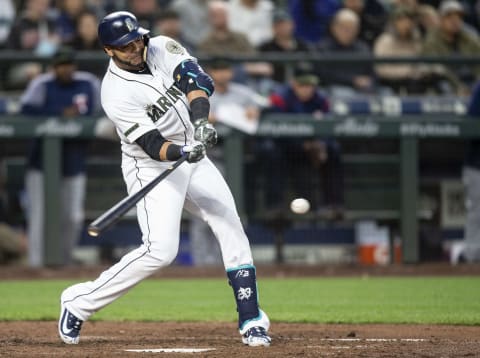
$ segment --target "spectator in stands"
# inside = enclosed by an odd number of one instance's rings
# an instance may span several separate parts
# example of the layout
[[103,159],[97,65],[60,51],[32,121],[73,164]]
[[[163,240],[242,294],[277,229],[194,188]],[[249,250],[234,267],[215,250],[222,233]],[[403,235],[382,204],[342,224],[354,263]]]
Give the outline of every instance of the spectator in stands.
[[0,9],[2,9],[0,16],[0,49],[5,47],[10,31],[15,19],[16,12],[14,4],[12,0],[0,0]]
[[[392,0],[391,3],[392,9],[396,9],[394,8],[399,7],[407,8],[413,12],[417,12],[419,4],[419,2],[418,0]],[[422,2],[424,1],[420,0]]]
[[228,19],[229,28],[233,31],[241,33],[245,35],[253,47],[257,47],[264,42],[269,41],[272,37],[272,20],[274,5],[270,0],[230,0],[228,3],[229,14]]
[[[475,139],[468,142],[463,169],[463,181],[465,189],[466,217],[464,232],[464,248],[461,257],[462,260],[470,263],[476,262],[480,262],[480,139]],[[472,93],[467,114],[476,120],[480,120],[480,82],[477,82]]]
[[378,0],[344,0],[343,3],[344,8],[349,9],[356,13],[360,20],[358,37],[371,47],[378,36],[385,30],[385,26],[388,20],[388,14],[382,2]]
[[84,11],[77,16],[76,26],[76,30],[75,35],[70,44],[73,49],[81,51],[90,51],[103,50],[103,48],[98,40],[97,30],[98,26],[98,20],[95,13],[87,10],[88,11]]
[[[408,8],[402,7],[398,7],[393,10],[391,16],[390,25],[385,32],[378,37],[374,45],[374,55],[377,57],[410,57],[414,58],[420,56],[422,49],[422,41],[420,32],[417,27],[415,20],[415,13]],[[412,93],[424,93],[426,90],[426,74],[421,65],[405,63],[406,64],[381,64],[374,66],[379,84],[387,86],[391,88],[397,93],[401,94]]]
[[327,35],[330,22],[334,15],[341,6],[342,0],[325,0],[321,1],[311,0],[288,0],[288,8],[295,24],[295,36],[312,45],[316,44],[324,39]]
[[[213,56],[252,55],[256,54],[255,48],[251,45],[246,36],[240,33],[230,30],[228,23],[229,12],[227,3],[221,0],[214,0],[209,3],[209,21],[211,25],[211,30],[204,41],[200,43],[197,49],[200,54],[207,54]],[[271,64],[266,63],[250,62],[235,67],[236,76],[236,80],[242,81],[246,81],[248,76],[256,77],[267,76],[271,76],[272,72]]]
[[221,0],[215,0],[208,3],[209,22],[211,29],[204,40],[198,45],[198,52],[216,56],[241,54],[246,55],[252,55],[256,52],[254,48],[249,42],[247,37],[241,33],[233,31],[229,28],[229,21],[228,4]]
[[[273,19],[273,38],[272,40],[262,44],[258,49],[262,52],[282,52],[286,53],[297,52],[306,52],[310,50],[309,46],[303,40],[299,39],[294,36],[294,24],[290,15],[285,10],[276,10]],[[273,66],[273,73],[272,77],[274,81],[281,83],[286,82],[286,66],[283,64],[275,63]]]
[[70,43],[76,35],[77,25],[78,18],[82,12],[86,11],[86,5],[85,0],[59,0],[59,8],[60,10],[59,15],[56,20],[56,30],[60,35],[62,44]]
[[[330,28],[330,36],[320,43],[318,48],[321,53],[328,54],[345,54],[353,56],[357,55],[370,55],[371,51],[365,42],[358,38],[360,22],[358,15],[350,9],[341,9],[335,15]],[[323,85],[329,86],[333,94],[341,93],[347,95],[357,94],[355,92],[370,92],[374,89],[373,69],[370,64],[363,65],[359,64],[354,66],[346,66],[335,68],[332,66],[319,66],[318,71]]]
[[11,30],[7,44],[7,48],[18,50],[28,50],[33,51],[37,54],[47,56],[51,56],[55,51],[59,42],[58,36],[55,32],[55,18],[49,6],[50,0],[27,0],[24,8],[15,22]]
[[261,108],[268,105],[268,100],[257,93],[247,86],[233,81],[234,72],[232,64],[222,58],[218,58],[207,66],[207,71],[211,76],[215,84],[215,91],[210,100],[211,104],[209,121],[213,123],[223,121],[220,117],[221,106],[230,106],[235,105],[241,107],[244,111],[243,119],[253,122],[257,122],[259,118]]
[[170,8],[177,12],[180,16],[182,33],[183,38],[190,44],[195,47],[206,38],[207,35],[211,30],[209,19],[209,13],[208,6],[209,0],[173,0],[171,3]]
[[88,8],[92,11],[97,15],[97,19],[102,19],[105,15],[115,11],[120,11],[126,9],[126,0],[88,0]]
[[49,6],[50,0],[27,0],[25,4],[25,8],[21,11],[20,16],[15,20],[7,42],[7,47],[16,50],[30,50],[46,56],[51,55],[54,51],[59,41],[55,33],[55,18]]
[[[277,212],[278,208],[285,208],[285,198],[287,174],[293,175],[295,197],[304,197],[309,199],[314,210],[329,219],[339,219],[343,214],[343,170],[341,162],[339,144],[333,139],[327,138],[321,139],[313,137],[311,138],[295,138],[267,139],[260,144],[259,152],[261,153],[260,159],[264,160],[263,168],[267,179],[266,200],[269,211]],[[275,113],[310,114],[318,120],[322,120],[325,113],[329,112],[329,104],[325,95],[318,90],[318,79],[313,70],[313,66],[307,63],[300,63],[295,69],[295,73],[291,82],[272,94],[270,98],[270,111]],[[318,193],[315,182],[317,178],[322,184],[323,190]]]
[[169,37],[173,39],[182,44],[183,47],[186,48],[189,53],[193,53],[195,49],[193,45],[188,43],[183,37],[181,29],[181,20],[179,14],[173,10],[168,9],[158,12],[155,19],[155,24],[153,30],[154,36],[161,35]]
[[[427,34],[423,44],[423,54],[428,55],[440,56],[463,55],[478,55],[480,52],[480,40],[477,33],[473,33],[472,27],[466,28],[463,19],[464,10],[462,5],[456,0],[445,0],[439,7],[440,21],[438,29],[432,31]],[[435,66],[436,71],[444,74],[453,86],[453,90],[459,93],[469,93],[469,88],[480,74],[480,66],[476,66],[456,64],[449,66]]]
[[[44,56],[51,56],[55,51],[60,42],[60,38],[55,31],[55,16],[49,6],[50,0],[27,0],[19,15],[16,19],[11,29],[6,46],[9,49],[30,51],[37,55]],[[29,81],[40,73],[42,69],[41,65],[37,62],[29,62],[20,63],[12,63],[10,67],[5,69],[7,79],[3,87],[8,90],[16,90],[23,89]]]
[[[87,10],[78,15],[76,25],[76,34],[72,41],[69,45],[76,51],[103,51],[103,48],[99,42],[97,33],[98,23],[98,19],[93,11]],[[101,64],[86,62],[79,64],[78,70],[85,71],[95,74],[98,77],[103,77],[105,71],[104,64]]]
[[128,0],[128,10],[135,15],[141,27],[148,29],[152,29],[154,26],[156,15],[160,10],[157,0]]
[[[100,86],[99,80],[89,73],[76,71],[73,53],[71,49],[60,49],[52,59],[53,71],[39,76],[31,82],[21,98],[21,106],[23,115],[37,116],[40,120],[48,116],[57,116],[67,118],[71,121],[78,121],[83,117],[95,114],[99,110]],[[84,212],[83,205],[86,183],[85,171],[86,151],[86,141],[67,139],[62,142],[62,185],[59,189],[59,194],[62,206],[61,231],[63,247],[62,254],[65,264],[72,264],[72,251],[79,237],[83,222]],[[44,208],[43,185],[42,142],[38,139],[34,139],[28,158],[28,164],[25,182],[28,200],[27,211],[27,228],[29,244],[29,265],[35,267],[43,266],[44,247]]]
[[[233,126],[231,120],[236,120],[239,124],[233,125],[237,130],[258,122],[261,107],[266,106],[268,101],[255,92],[249,87],[239,83],[232,82],[234,74],[232,65],[226,61],[221,59],[217,59],[206,67],[207,71],[211,76],[215,83],[215,92],[210,98],[210,115],[209,120],[213,123],[217,122],[222,123],[228,126]],[[216,240],[208,225],[199,218],[192,218],[190,229],[191,251],[194,265],[222,265],[221,254]],[[223,148],[219,142],[215,147],[210,149],[209,154],[210,159],[214,161],[217,167],[223,174],[224,168]]]
[[433,6],[426,4],[422,4],[417,7],[417,20],[423,39],[429,31],[433,31],[437,29],[439,25],[439,15],[437,11]]

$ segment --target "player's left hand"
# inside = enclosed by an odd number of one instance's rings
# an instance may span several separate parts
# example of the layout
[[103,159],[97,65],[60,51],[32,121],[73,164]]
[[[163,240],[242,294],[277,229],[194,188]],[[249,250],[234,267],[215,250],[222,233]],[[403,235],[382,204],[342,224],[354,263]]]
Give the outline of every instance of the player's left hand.
[[182,154],[186,155],[187,157],[187,161],[190,163],[194,163],[199,161],[205,157],[206,153],[205,145],[203,143],[199,142],[195,142],[194,144],[188,145],[183,146],[181,149]]
[[217,142],[217,133],[213,125],[209,123],[207,118],[199,118],[194,123],[195,130],[194,135],[195,140],[202,142],[208,148],[213,147]]

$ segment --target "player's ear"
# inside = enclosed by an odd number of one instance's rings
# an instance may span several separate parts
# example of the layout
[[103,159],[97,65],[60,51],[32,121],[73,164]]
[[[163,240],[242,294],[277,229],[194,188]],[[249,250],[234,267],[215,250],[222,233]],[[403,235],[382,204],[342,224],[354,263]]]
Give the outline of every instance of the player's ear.
[[113,57],[114,55],[112,49],[106,46],[103,48],[105,52],[106,52],[108,56]]

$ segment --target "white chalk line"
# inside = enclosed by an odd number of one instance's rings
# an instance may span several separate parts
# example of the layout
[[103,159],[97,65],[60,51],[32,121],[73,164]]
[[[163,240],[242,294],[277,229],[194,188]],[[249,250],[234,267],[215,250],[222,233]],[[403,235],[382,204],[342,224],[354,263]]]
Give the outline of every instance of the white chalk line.
[[[373,343],[380,342],[385,343],[408,342],[413,343],[420,342],[424,342],[428,341],[427,339],[415,338],[321,338],[320,341],[329,342],[337,342],[341,343],[354,342],[365,342]],[[335,345],[331,346],[325,345],[311,345],[305,346],[308,348],[316,349],[314,348],[339,350],[346,349],[368,349],[374,347],[371,345],[364,345],[358,344],[350,346],[346,345]]]
[[[282,340],[295,340],[303,341],[305,340],[310,341],[321,340],[319,341],[340,342],[425,342],[429,339],[415,338],[318,338],[290,337],[282,337]],[[82,340],[110,340],[112,337],[102,336],[95,336],[82,336]],[[199,339],[198,337],[186,336],[180,336],[176,339],[183,340],[188,340],[195,341]],[[212,336],[211,339],[224,341],[227,340],[229,341],[233,338],[222,336]]]
[[427,339],[415,338],[322,338],[321,341],[344,342],[359,342],[363,341],[368,342],[423,342],[427,341]]
[[355,346],[339,345],[334,346],[326,345],[308,345],[310,346],[306,346],[306,348],[317,349],[362,349],[367,349],[372,348],[372,346],[366,345],[353,345]]
[[128,352],[149,353],[198,353],[212,351],[217,350],[214,348],[148,348],[146,349],[127,349],[124,351]]

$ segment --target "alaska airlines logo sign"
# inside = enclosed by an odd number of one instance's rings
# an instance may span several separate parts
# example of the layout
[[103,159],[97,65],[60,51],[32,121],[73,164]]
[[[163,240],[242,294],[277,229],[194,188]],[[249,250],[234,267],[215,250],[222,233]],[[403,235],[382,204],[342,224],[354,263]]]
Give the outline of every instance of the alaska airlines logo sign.
[[289,136],[311,136],[315,134],[315,128],[313,124],[307,123],[274,123],[264,122],[260,124],[257,133],[264,135],[280,136],[284,135]]
[[371,137],[379,134],[380,129],[379,124],[371,121],[359,121],[353,118],[348,118],[342,122],[335,125],[333,130],[335,135],[357,136],[366,137]]
[[35,136],[50,135],[55,135],[69,137],[75,137],[81,134],[82,130],[82,125],[79,123],[71,121],[66,122],[62,122],[55,119],[49,119],[35,128]]
[[427,124],[415,123],[405,123],[400,125],[400,133],[402,136],[437,137],[460,137],[460,126],[453,124],[445,124],[431,123]]

